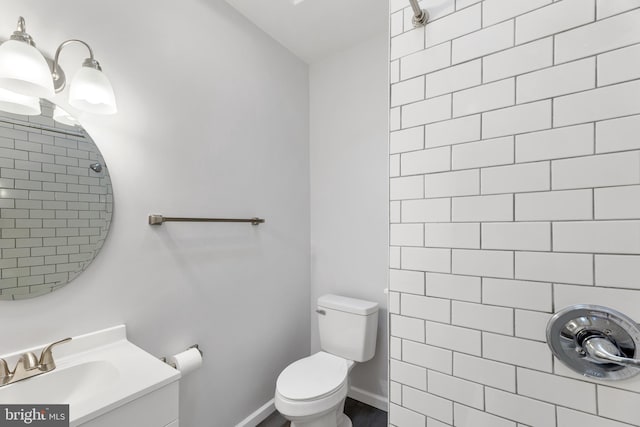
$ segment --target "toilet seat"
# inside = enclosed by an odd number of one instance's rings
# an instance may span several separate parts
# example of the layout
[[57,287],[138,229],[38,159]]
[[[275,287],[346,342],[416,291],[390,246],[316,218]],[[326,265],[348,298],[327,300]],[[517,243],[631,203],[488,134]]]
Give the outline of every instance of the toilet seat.
[[320,352],[294,362],[284,369],[277,379],[276,390],[285,398],[296,401],[313,400],[321,398],[332,393],[340,387],[346,380],[348,375],[349,367],[347,360],[325,352]]
[[275,404],[279,412],[286,416],[305,416],[327,412],[333,408],[346,398],[348,387],[348,374],[354,362],[339,357],[325,352],[320,352],[292,363],[279,375],[276,385]]
[[288,399],[276,391],[274,400],[276,409],[286,418],[290,420],[312,416],[319,416],[336,409],[346,397],[348,388],[346,380],[344,384],[332,393],[320,398],[313,400],[305,400],[301,401]]

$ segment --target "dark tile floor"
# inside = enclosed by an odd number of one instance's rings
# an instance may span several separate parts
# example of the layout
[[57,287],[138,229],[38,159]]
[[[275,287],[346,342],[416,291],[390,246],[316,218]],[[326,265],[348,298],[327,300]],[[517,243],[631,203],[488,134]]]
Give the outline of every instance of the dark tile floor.
[[[345,405],[345,413],[351,420],[354,427],[387,427],[387,412],[375,408],[358,401],[348,398],[347,397]],[[289,422],[284,419],[278,412],[275,412],[257,426],[259,427],[289,427]]]

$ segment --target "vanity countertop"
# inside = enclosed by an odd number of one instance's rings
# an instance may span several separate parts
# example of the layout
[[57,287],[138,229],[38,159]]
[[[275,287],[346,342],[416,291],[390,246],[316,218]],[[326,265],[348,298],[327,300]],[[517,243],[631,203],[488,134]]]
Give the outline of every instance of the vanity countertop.
[[[75,337],[69,342],[55,347],[53,351],[56,369],[0,388],[0,401],[4,404],[70,404],[70,426],[77,426],[178,380],[181,376],[179,372],[152,355],[139,348],[127,340],[125,325],[114,327]],[[12,369],[21,353],[32,351],[38,356],[44,345],[2,356]]]

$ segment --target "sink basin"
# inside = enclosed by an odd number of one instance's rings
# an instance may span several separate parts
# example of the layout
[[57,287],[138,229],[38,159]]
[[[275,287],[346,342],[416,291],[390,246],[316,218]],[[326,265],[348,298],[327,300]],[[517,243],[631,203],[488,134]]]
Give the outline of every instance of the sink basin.
[[[76,337],[69,342],[56,347],[53,352],[57,367],[52,371],[17,382],[0,388],[0,401],[4,404],[70,404],[70,426],[77,426],[174,382],[180,378],[180,373],[150,354],[137,347],[126,339],[125,325],[115,327]],[[2,356],[12,368],[19,355],[27,351],[32,351],[38,355],[44,345]]]
[[27,404],[37,402],[46,402],[52,404],[63,404],[71,402],[78,403],[91,399],[102,390],[111,386],[117,381],[118,371],[110,362],[102,361],[92,361],[69,366],[65,368],[58,368],[50,372],[0,388],[0,401],[4,404]]

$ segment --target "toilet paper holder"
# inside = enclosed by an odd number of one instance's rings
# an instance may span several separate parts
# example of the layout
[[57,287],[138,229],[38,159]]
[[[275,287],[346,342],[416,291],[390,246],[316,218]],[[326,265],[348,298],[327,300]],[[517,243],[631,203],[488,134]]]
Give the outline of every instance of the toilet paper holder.
[[[172,367],[172,368],[177,369],[175,363],[173,363],[167,360],[167,356],[160,358],[161,361],[167,364]],[[185,350],[188,350],[194,348],[199,352],[202,357],[204,354],[201,349],[200,349],[198,344],[193,344],[195,345],[190,346]]]
[[582,304],[567,307],[554,315],[548,323],[546,331],[547,343],[555,356],[571,369],[583,375],[603,380],[620,380],[629,378],[640,373],[640,327],[636,322],[627,316],[615,310],[604,306]]

